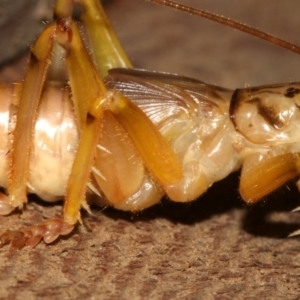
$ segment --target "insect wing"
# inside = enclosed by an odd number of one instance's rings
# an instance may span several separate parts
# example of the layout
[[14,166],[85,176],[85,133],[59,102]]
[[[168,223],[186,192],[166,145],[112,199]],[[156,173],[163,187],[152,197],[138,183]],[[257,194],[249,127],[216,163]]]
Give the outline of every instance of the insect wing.
[[220,106],[227,106],[231,97],[232,91],[230,90],[206,84],[202,81],[182,76],[171,74],[132,69],[113,69],[105,79],[105,83],[109,89],[116,89],[137,104],[149,117],[156,125],[170,117],[174,119],[183,114],[190,118],[199,114],[201,110],[205,111]]

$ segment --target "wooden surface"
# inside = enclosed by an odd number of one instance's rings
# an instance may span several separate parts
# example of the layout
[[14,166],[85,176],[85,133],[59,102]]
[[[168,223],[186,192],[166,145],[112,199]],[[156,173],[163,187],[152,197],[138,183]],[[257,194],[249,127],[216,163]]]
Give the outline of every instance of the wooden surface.
[[[23,250],[11,256],[7,247],[0,249],[0,299],[217,299],[298,299],[300,295],[300,249],[299,238],[285,238],[289,233],[300,227],[300,214],[288,212],[299,204],[299,193],[293,184],[283,188],[254,207],[247,207],[240,198],[238,192],[238,174],[234,174],[228,178],[214,185],[204,196],[191,204],[178,204],[167,201],[136,215],[109,209],[93,209],[93,216],[88,216],[85,212],[83,219],[85,226],[79,226],[72,235],[48,246],[42,243],[32,250]],[[297,56],[221,26],[138,0],[117,0],[108,2],[107,10],[120,37],[135,66],[155,70],[173,72],[194,77],[213,84],[234,88],[243,86],[293,81],[299,79],[300,60]],[[299,4],[298,0],[278,1],[258,1],[201,1],[184,1],[206,8],[272,32],[295,42],[300,41],[297,31]],[[61,214],[61,204],[47,205],[35,199],[29,203],[23,213],[15,213],[8,217],[0,217],[0,230],[13,229],[26,225],[31,225]],[[7,80],[20,76],[24,59],[15,63],[17,69],[10,64],[2,67],[1,78]]]

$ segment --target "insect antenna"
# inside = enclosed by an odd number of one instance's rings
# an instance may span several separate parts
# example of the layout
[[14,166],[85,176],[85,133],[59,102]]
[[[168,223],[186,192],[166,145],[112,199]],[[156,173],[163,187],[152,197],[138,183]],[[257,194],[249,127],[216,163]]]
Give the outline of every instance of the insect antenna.
[[295,45],[268,33],[262,31],[242,23],[236,21],[229,18],[200,9],[198,9],[181,4],[171,0],[146,0],[146,1],[170,7],[180,11],[186,12],[186,13],[204,18],[224,25],[246,33],[283,48],[295,53],[300,54],[300,46]]

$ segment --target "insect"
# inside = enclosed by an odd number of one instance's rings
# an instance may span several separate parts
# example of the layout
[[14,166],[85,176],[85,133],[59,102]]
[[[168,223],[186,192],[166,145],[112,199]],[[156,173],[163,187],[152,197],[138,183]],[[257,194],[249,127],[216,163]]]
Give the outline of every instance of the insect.
[[[61,235],[69,234],[80,219],[80,208],[89,209],[85,194],[96,194],[96,204],[113,206],[118,209],[137,211],[158,203],[165,194],[173,201],[186,202],[194,200],[206,191],[214,182],[222,179],[232,172],[242,167],[240,189],[242,197],[249,203],[253,203],[299,174],[300,154],[299,131],[297,127],[300,84],[277,85],[243,89],[233,91],[204,83],[198,80],[173,75],[133,70],[131,64],[120,46],[100,4],[94,0],[77,0],[83,8],[83,18],[90,36],[94,56],[93,61],[86,49],[76,25],[70,17],[73,9],[73,1],[58,0],[54,9],[55,21],[45,29],[32,48],[30,64],[23,85],[1,85],[3,123],[1,130],[4,155],[0,162],[3,171],[0,183],[8,192],[1,195],[0,212],[4,216],[27,203],[27,192],[33,192],[46,201],[53,201],[65,196],[64,215],[62,219],[53,219],[31,228],[5,232],[0,237],[1,246],[10,243],[14,249],[24,246],[33,247],[43,238],[49,244]],[[66,76],[65,65],[68,71]]]

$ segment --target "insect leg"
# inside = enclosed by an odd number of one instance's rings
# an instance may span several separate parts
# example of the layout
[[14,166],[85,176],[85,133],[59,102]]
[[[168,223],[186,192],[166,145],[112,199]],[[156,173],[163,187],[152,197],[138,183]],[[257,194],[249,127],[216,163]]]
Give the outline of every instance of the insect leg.
[[[86,113],[81,113],[87,108],[88,112],[82,132],[77,153],[71,173],[68,187],[64,212],[64,217],[65,221],[71,224],[75,224],[80,218],[79,210],[81,206],[86,206],[84,198],[86,186],[89,180],[89,176],[92,165],[99,136],[101,134],[104,111],[108,110],[112,113],[128,133],[133,141],[147,168],[162,185],[166,185],[180,180],[182,175],[180,162],[168,143],[159,132],[155,126],[141,110],[129,100],[119,93],[111,91],[107,91],[102,80],[98,75],[96,70],[86,51],[83,46],[78,30],[73,22],[61,24],[61,31],[58,35],[58,41],[66,50],[66,63],[68,68],[75,106],[80,105],[83,99],[86,100],[83,108],[81,107],[79,112],[82,116],[81,121],[82,122]],[[70,34],[73,39],[67,39]]]
[[242,169],[240,184],[240,193],[243,199],[248,203],[254,203],[270,193],[288,181],[300,174],[300,153],[287,153],[273,157],[264,159],[258,162],[255,156],[249,157],[245,162]]
[[[10,170],[8,184],[8,196],[1,195],[0,206],[0,213],[4,215],[10,213],[14,208],[23,206],[27,201],[27,185],[29,181],[29,161],[33,143],[34,126],[36,118],[38,106],[41,98],[42,91],[45,86],[45,81],[51,60],[52,52],[55,52],[56,36],[57,30],[59,26],[59,22],[50,25],[42,33],[32,48],[30,61],[22,89],[20,99],[17,99],[17,118],[12,147],[9,154],[9,162]],[[61,219],[52,219],[43,224],[32,227],[28,229],[21,229],[17,231],[9,231],[0,235],[0,247],[10,242],[13,248],[20,248],[25,245],[31,247],[35,246],[43,237],[46,242],[51,242],[59,236],[69,233],[74,227],[65,222]],[[73,1],[58,1],[56,8],[56,16],[69,16],[72,10]],[[12,105],[16,106],[15,100]],[[55,73],[55,66],[52,71]]]
[[[141,158],[142,162],[157,181],[163,186],[168,185],[181,179],[182,173],[180,161],[168,143],[155,126],[148,118],[145,113],[129,100],[119,93],[111,90],[107,91],[105,86],[96,69],[81,39],[78,29],[72,20],[64,17],[64,8],[62,12],[56,10],[57,19],[53,36],[56,42],[65,49],[65,61],[68,71],[78,125],[81,134],[77,151],[69,179],[64,210],[64,218],[49,220],[43,224],[35,226],[27,230],[20,230],[14,233],[8,232],[0,236],[0,244],[5,244],[11,241],[18,247],[26,246],[33,247],[42,237],[47,242],[52,241],[59,236],[70,232],[80,218],[80,211],[81,207],[88,209],[85,199],[86,188],[90,181],[90,173],[93,167],[98,140],[101,135],[105,112],[110,112],[123,127],[138,150],[138,154]],[[155,194],[154,201],[162,195],[161,191]],[[40,80],[45,77],[44,73]],[[45,45],[50,44],[44,41]]]
[[96,63],[96,68],[102,77],[106,76],[110,69],[119,67],[126,68],[131,68],[132,65],[128,58],[119,41],[108,18],[105,13],[100,1],[96,0],[74,0],[82,5],[83,11],[81,18],[84,21],[93,51],[92,55]]
[[97,148],[96,158],[92,169],[93,185],[97,190],[101,190],[101,194],[104,194],[107,202],[103,203],[103,197],[94,199],[95,204],[106,205],[110,205],[122,210],[139,211],[155,204],[158,203],[164,194],[162,189],[147,170],[141,157],[133,141],[130,137],[128,133],[111,112],[104,111],[103,126]]
[[0,201],[1,214],[5,214],[17,207],[21,208],[27,201],[27,185],[29,173],[29,165],[30,151],[32,143],[33,130],[37,112],[38,105],[50,61],[51,53],[53,46],[53,38],[55,27],[54,25],[50,25],[39,38],[32,49],[28,70],[25,78],[18,107],[16,127],[15,126],[12,148],[9,154],[9,165],[11,166],[9,174],[8,187],[8,197]]

